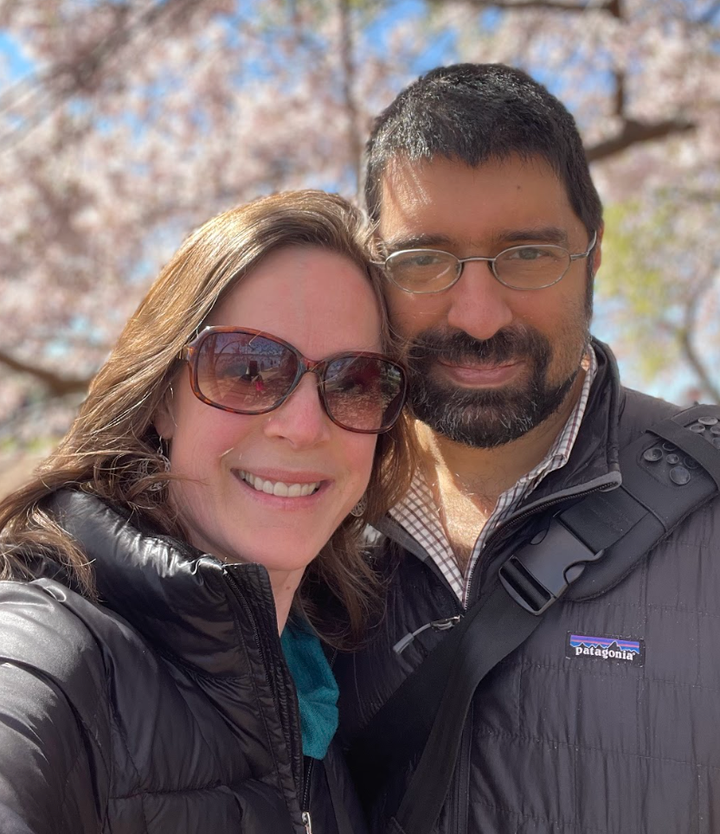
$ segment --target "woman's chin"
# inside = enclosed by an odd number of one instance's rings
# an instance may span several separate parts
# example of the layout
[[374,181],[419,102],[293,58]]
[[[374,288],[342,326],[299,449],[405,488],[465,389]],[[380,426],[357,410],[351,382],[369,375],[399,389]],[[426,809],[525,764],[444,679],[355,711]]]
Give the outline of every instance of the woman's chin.
[[316,548],[298,553],[297,540],[290,542],[279,540],[274,547],[272,541],[266,540],[258,547],[248,546],[244,548],[241,553],[230,554],[223,560],[227,563],[250,563],[259,564],[266,568],[269,574],[275,574],[303,572],[307,567],[317,556],[323,545],[320,545]]

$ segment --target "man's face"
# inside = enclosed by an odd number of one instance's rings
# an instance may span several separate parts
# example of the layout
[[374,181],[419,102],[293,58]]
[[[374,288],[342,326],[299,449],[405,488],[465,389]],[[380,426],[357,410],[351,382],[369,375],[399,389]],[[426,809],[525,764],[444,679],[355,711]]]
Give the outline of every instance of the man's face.
[[[591,305],[587,260],[575,260],[559,283],[540,290],[515,290],[498,283],[487,262],[468,262],[455,286],[438,294],[412,295],[387,282],[387,296],[394,328],[409,341],[412,409],[418,418],[439,433],[469,446],[491,448],[514,440],[549,418],[578,388],[576,381],[587,342]],[[399,160],[390,165],[383,178],[379,232],[389,254],[404,248],[433,248],[451,252],[458,257],[493,256],[513,245],[554,242],[574,254],[586,251],[590,236],[570,206],[565,188],[545,160],[513,157],[501,162],[489,162],[475,168],[443,158],[412,164]],[[592,251],[593,271],[600,265],[600,245]]]

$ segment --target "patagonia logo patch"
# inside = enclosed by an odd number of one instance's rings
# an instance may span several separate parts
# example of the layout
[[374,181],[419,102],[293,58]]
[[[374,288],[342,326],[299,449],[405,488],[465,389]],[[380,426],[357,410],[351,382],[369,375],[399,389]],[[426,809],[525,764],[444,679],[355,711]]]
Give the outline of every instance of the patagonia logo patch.
[[566,644],[566,657],[574,659],[583,657],[631,664],[637,666],[643,666],[645,658],[645,648],[643,640],[634,640],[616,637],[594,636],[576,634],[568,632]]

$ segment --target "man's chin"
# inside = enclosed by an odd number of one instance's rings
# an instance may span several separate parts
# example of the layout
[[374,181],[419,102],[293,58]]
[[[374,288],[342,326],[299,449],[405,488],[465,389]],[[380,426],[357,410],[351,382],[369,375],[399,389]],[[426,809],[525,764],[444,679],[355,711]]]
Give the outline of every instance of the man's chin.
[[538,426],[560,409],[578,374],[574,374],[561,384],[551,387],[529,383],[523,386],[506,386],[475,388],[441,385],[436,385],[432,379],[417,380],[411,386],[410,410],[415,417],[434,431],[455,442],[475,448],[495,448],[513,442]]
[[496,448],[516,440],[533,428],[532,422],[522,415],[512,414],[495,406],[470,406],[441,413],[436,410],[411,405],[410,410],[414,417],[434,431],[452,441],[475,448]]

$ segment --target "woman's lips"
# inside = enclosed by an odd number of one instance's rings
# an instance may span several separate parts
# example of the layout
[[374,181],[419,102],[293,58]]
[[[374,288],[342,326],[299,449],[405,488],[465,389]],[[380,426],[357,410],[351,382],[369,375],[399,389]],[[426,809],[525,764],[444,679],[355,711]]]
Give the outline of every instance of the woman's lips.
[[238,476],[257,491],[270,495],[281,497],[295,498],[308,496],[316,492],[320,487],[322,481],[303,482],[301,483],[292,481],[290,482],[265,478],[243,470],[238,470]]

